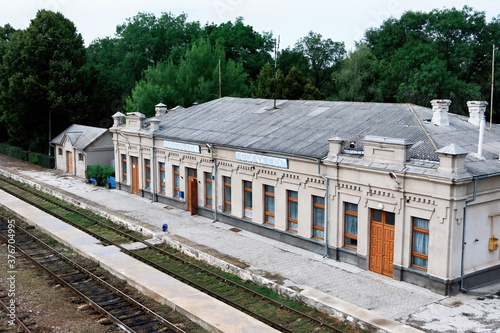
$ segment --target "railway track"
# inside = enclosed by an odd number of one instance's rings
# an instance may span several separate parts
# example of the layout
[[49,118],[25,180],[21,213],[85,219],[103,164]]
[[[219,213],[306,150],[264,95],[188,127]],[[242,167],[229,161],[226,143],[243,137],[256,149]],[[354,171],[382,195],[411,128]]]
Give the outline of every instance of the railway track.
[[[225,303],[246,313],[280,331],[292,333],[301,332],[335,332],[344,333],[348,327],[317,311],[306,312],[287,305],[263,294],[267,292],[258,292],[247,287],[243,281],[233,281],[233,278],[217,273],[143,240],[95,218],[83,212],[51,199],[48,196],[4,177],[0,177],[0,189],[5,191],[19,198],[77,228],[91,235],[104,243],[116,246],[129,255],[179,280],[196,288]],[[142,243],[145,248],[140,250],[131,251],[122,246],[124,238],[131,242]],[[61,209],[87,222],[77,223],[61,215]],[[110,240],[108,236],[103,237],[95,228],[105,228],[107,236],[111,232],[115,235],[113,239],[119,239],[120,244]],[[90,232],[89,228],[95,230]]]
[[76,295],[98,312],[114,323],[125,332],[149,332],[186,333],[168,321],[103,280],[77,263],[56,250],[19,225],[15,225],[15,242],[9,242],[9,239],[13,239],[7,218],[0,215],[0,237],[2,241],[16,247],[16,252],[20,253],[30,260],[38,267],[49,274],[53,279]]

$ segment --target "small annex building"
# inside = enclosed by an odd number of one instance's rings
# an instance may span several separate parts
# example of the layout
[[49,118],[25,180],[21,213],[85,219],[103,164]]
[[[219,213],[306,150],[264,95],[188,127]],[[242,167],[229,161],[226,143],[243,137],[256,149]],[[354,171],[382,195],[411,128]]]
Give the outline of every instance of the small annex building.
[[56,166],[56,169],[75,175],[81,178],[86,178],[86,174],[87,166],[98,164],[114,167],[114,159],[112,135],[108,129],[81,125],[73,124],[51,141],[54,146]]
[[379,274],[418,285],[443,294],[450,294],[500,280],[500,253],[494,231],[500,232],[500,125],[483,126],[487,102],[468,102],[470,113],[468,117],[449,113],[450,100],[432,100],[430,108],[407,104],[280,100],[275,109],[273,100],[226,97],[187,108],[168,110],[164,104],[157,104],[155,117],[147,119],[142,113],[115,114],[112,128],[117,188],[201,215],[342,261]]

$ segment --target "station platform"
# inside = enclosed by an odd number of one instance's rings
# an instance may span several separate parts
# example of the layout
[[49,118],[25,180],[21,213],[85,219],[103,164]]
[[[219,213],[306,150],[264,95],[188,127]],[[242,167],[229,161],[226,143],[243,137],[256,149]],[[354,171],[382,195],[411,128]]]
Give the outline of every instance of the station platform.
[[[111,190],[87,184],[82,179],[53,170],[44,169],[0,156],[0,173],[35,186],[44,191],[85,208],[90,209],[131,228],[161,239],[182,251],[238,275],[299,299],[326,312],[362,327],[370,328],[382,332],[419,332],[417,328],[429,332],[462,332],[461,327],[481,331],[495,331],[499,318],[498,311],[491,310],[500,306],[499,298],[491,300],[499,302],[488,306],[480,299],[500,291],[500,284],[450,297],[437,294],[423,288],[399,281],[343,263],[261,236],[242,230],[236,230],[231,226],[199,216],[191,216],[189,212],[171,207],[116,189]],[[476,316],[464,316],[460,308],[463,304],[468,309],[473,308]],[[162,232],[162,226],[168,223],[168,232]],[[226,332],[235,332],[234,327]]]

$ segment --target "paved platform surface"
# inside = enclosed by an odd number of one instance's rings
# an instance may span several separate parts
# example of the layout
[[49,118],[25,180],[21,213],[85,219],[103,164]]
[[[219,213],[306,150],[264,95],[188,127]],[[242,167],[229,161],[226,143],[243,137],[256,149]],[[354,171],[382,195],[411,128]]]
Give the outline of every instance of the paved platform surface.
[[405,324],[429,332],[500,332],[500,284],[495,284],[463,294],[450,297],[439,295],[428,290],[343,263],[245,231],[233,232],[231,226],[198,216],[191,216],[189,212],[177,209],[165,209],[165,204],[153,203],[149,200],[123,191],[95,187],[74,176],[36,167],[23,166],[0,157],[0,168],[72,196],[79,202],[85,202],[131,223],[141,225],[152,230],[158,236],[163,236],[161,225],[168,223],[170,232],[164,237],[243,268],[246,272],[266,278],[281,286],[300,291],[327,304],[338,305],[353,312],[352,316],[371,316],[378,322],[388,319],[386,325],[394,331],[407,331],[408,327],[400,324]]

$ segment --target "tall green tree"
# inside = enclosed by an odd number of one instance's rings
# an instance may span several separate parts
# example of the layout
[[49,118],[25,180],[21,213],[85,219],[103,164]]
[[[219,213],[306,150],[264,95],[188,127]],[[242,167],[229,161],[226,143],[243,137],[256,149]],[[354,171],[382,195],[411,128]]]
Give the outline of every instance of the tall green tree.
[[382,95],[381,90],[378,85],[380,81],[379,72],[379,61],[375,58],[366,45],[361,44],[356,47],[356,50],[352,51],[344,61],[340,70],[331,74],[338,93],[336,99],[345,101],[349,101],[370,102],[368,101],[378,102],[382,102]]
[[250,80],[254,80],[259,73],[261,68],[268,62],[272,61],[270,53],[273,50],[274,44],[271,33],[265,32],[261,34],[253,30],[253,27],[244,24],[242,17],[238,17],[234,23],[230,22],[223,23],[219,25],[212,24],[204,26],[204,34],[213,46],[219,44],[224,48],[227,58],[242,64]]
[[138,82],[126,104],[127,112],[139,111],[149,116],[154,112],[154,107],[159,101],[171,106],[181,105],[189,106],[196,102],[200,103],[219,98],[219,62],[220,60],[221,96],[248,97],[248,89],[246,85],[246,74],[241,63],[237,63],[231,59],[227,60],[223,47],[219,45],[213,46],[205,39],[198,39],[185,54],[177,67],[171,60],[165,64],[159,64],[155,67],[150,67],[146,72],[145,79]]
[[2,123],[9,134],[10,142],[23,147],[46,152],[48,148],[49,137],[60,132],[81,115],[85,115],[88,110],[85,88],[88,82],[85,67],[85,50],[82,38],[71,21],[65,18],[62,14],[44,10],[40,10],[27,29],[13,34],[3,57],[0,84],[0,115]]
[[385,101],[410,102],[427,106],[432,98],[445,98],[453,100],[452,111],[461,114],[468,114],[466,101],[475,99],[489,100],[491,74],[491,54],[492,44],[499,41],[500,26],[497,18],[490,23],[486,22],[485,13],[475,11],[466,5],[462,10],[453,9],[434,10],[428,13],[408,11],[398,19],[392,18],[385,21],[381,27],[368,30],[365,35],[366,42],[374,56],[379,59],[384,70],[380,86]]
[[321,93],[312,83],[310,79],[306,77],[303,73],[296,68],[292,67],[285,78],[283,84],[282,94],[284,99],[297,100],[318,100],[323,99],[324,96]]
[[343,42],[334,42],[329,38],[324,40],[321,34],[310,31],[307,36],[300,39],[295,45],[295,50],[302,53],[308,60],[310,73],[312,80],[312,84],[322,91],[323,93],[327,93],[330,85],[332,72],[340,66],[346,54],[345,47]]
[[[275,72],[273,66],[268,62],[262,68],[255,81],[253,81],[251,85],[250,92],[252,98],[256,98],[271,99],[275,97],[280,99],[283,98],[283,87],[284,77],[281,71],[278,68],[276,74],[277,77],[275,81]],[[275,93],[275,88],[276,90],[276,96]]]
[[277,61],[278,67],[283,73],[287,73],[294,67],[296,68],[309,78],[310,74],[309,60],[302,51],[296,49],[292,49],[288,47],[279,52]]

